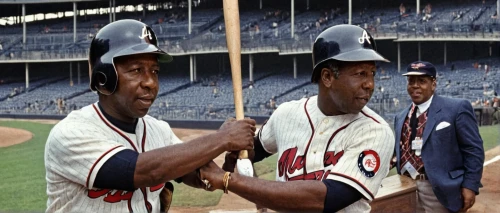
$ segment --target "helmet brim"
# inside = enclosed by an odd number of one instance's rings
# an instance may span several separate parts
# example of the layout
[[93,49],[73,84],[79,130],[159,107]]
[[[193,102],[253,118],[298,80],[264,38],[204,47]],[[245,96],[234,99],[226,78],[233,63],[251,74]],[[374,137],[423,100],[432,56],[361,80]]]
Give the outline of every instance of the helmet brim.
[[380,61],[389,63],[390,61],[386,59],[375,51],[370,49],[357,49],[359,50],[354,50],[336,55],[332,57],[327,58],[315,64],[317,65],[313,67],[313,70],[316,70],[319,65],[324,62],[330,60],[347,61],[351,62],[360,61]]
[[152,44],[142,43],[144,44],[138,44],[122,50],[116,53],[113,58],[123,56],[134,55],[147,53],[158,54],[158,61],[161,63],[168,63],[172,61],[174,59],[170,55],[156,46]]
[[390,61],[385,58],[379,54],[375,51],[370,49],[357,49],[359,50],[354,50],[344,53],[339,54],[329,59],[333,59],[341,61],[380,61],[389,63]]
[[316,66],[313,67],[313,74],[311,77],[311,82],[315,83],[315,80],[314,80],[317,67],[324,62],[330,60],[346,61],[350,62],[363,61],[380,61],[389,63],[390,61],[385,58],[379,54],[375,51],[370,49],[360,49],[356,50],[353,50],[345,53],[339,54],[333,57],[328,58],[319,62]]

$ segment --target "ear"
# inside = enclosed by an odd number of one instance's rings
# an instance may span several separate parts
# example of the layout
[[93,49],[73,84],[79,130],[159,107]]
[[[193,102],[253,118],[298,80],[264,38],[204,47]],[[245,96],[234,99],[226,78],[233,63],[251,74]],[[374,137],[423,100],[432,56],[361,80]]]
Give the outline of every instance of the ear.
[[434,78],[432,85],[432,91],[434,92],[436,88],[437,84],[437,79]]
[[323,68],[321,71],[320,76],[321,74],[321,80],[325,86],[325,87],[330,88],[333,83],[334,78],[334,74],[331,70],[327,68]]

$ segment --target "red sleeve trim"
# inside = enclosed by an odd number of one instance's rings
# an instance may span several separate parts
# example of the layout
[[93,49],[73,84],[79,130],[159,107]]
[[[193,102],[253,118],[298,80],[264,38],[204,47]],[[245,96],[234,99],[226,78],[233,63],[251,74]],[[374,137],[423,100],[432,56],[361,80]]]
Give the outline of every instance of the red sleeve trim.
[[117,146],[113,148],[112,148],[100,156],[94,163],[91,168],[87,177],[86,183],[86,187],[89,188],[89,180],[92,173],[95,167],[100,161],[103,157],[112,151],[120,147],[122,147],[122,145],[119,145]]
[[352,181],[356,183],[367,192],[370,196],[373,201],[374,197],[374,196],[369,189],[357,180],[351,177],[344,174],[332,172],[329,174],[331,174],[343,177]]

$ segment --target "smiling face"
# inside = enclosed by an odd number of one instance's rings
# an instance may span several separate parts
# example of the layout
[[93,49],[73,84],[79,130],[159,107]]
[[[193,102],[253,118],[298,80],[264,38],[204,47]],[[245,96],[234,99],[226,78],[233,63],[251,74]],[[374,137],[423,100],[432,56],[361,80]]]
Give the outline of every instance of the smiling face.
[[339,74],[337,79],[334,73],[330,68],[324,68],[321,72],[320,92],[318,97],[323,104],[320,103],[320,108],[325,115],[358,114],[370,99],[374,90],[374,78],[376,70],[375,62],[371,61],[367,61],[365,62],[342,62],[339,67]]
[[407,77],[407,91],[411,98],[413,102],[417,105],[419,105],[425,102],[431,98],[434,93],[434,91],[436,87],[436,82],[435,78],[429,76],[423,75],[413,75]]
[[135,122],[135,119],[145,116],[153,103],[158,93],[159,88],[158,81],[158,74],[159,70],[158,57],[156,54],[139,54],[135,55],[124,56],[113,59],[118,78],[118,83],[116,91],[112,94],[108,96],[104,95],[100,95],[100,103],[108,114],[119,120],[130,123]]

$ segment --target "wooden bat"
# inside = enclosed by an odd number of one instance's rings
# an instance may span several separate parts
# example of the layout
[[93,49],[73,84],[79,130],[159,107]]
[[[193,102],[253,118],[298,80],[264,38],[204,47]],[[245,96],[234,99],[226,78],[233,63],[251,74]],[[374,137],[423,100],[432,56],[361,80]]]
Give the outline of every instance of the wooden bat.
[[[234,97],[236,119],[239,120],[244,119],[242,91],[241,66],[241,50],[240,27],[238,0],[223,0],[223,6],[225,25],[227,46],[230,59],[232,78]],[[253,176],[253,170],[252,165],[248,157],[248,150],[242,150],[239,154],[239,159],[237,165],[239,173],[249,176]]]

